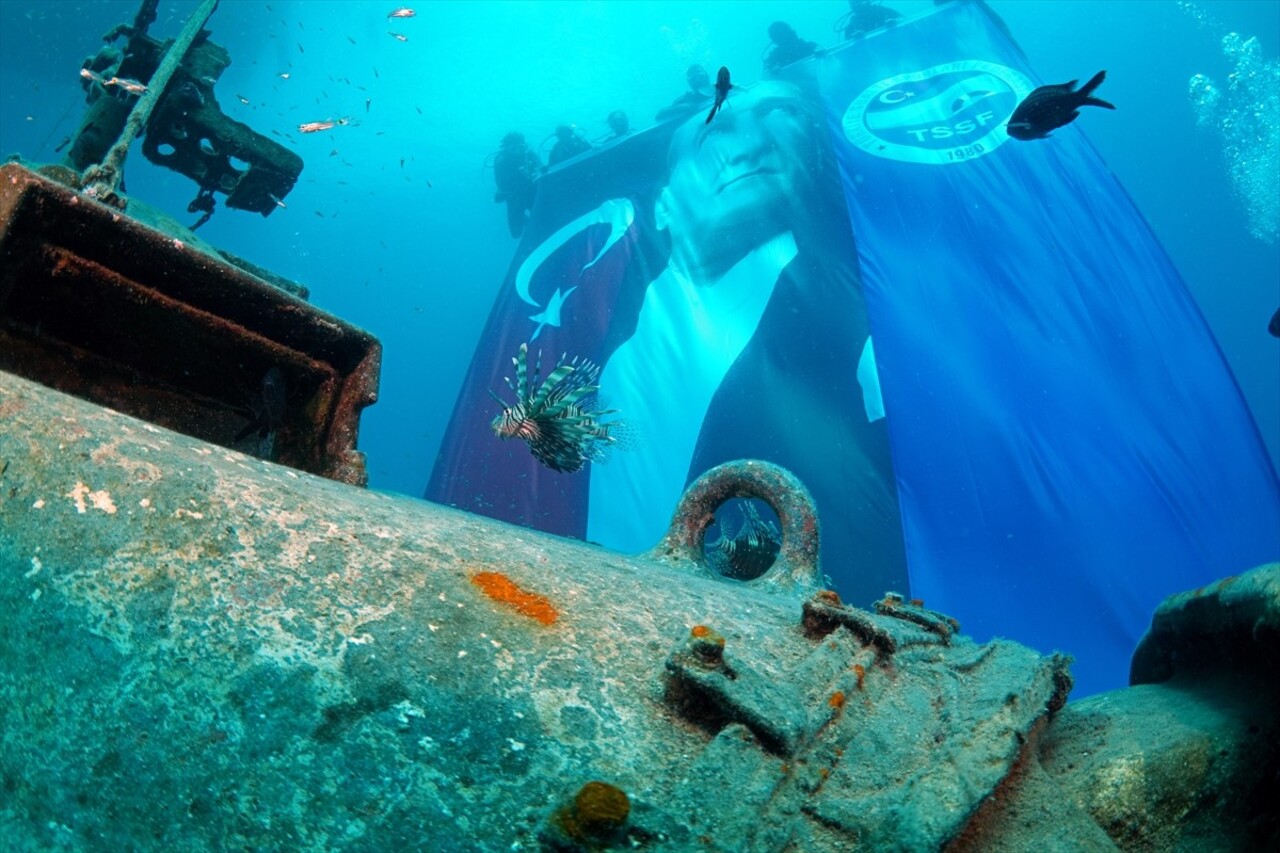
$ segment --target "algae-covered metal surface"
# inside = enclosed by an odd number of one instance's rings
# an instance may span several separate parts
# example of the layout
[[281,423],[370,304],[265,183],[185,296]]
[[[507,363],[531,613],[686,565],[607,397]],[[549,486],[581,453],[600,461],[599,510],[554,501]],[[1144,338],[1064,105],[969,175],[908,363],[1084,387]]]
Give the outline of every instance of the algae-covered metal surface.
[[[1047,708],[1061,664],[1012,644],[943,643],[911,622],[869,614],[902,648],[888,657],[843,628],[805,635],[800,598],[625,557],[414,501],[349,488],[211,446],[0,373],[0,483],[3,736],[4,829],[25,848],[348,849],[517,849],[580,843],[553,817],[588,781],[599,780],[626,792],[628,843],[656,849],[762,849],[843,849],[854,837],[890,837],[902,824],[880,812],[884,784],[909,784],[936,806],[916,830],[937,843],[954,831],[1017,753],[1020,737]],[[685,656],[699,626],[724,638],[719,666],[689,664]],[[1011,677],[996,693],[974,673],[999,669]],[[855,737],[868,714],[885,721],[874,740]]]
[[[1098,729],[1077,727],[1056,738],[1052,757],[1036,751],[1070,689],[1066,660],[1002,641],[975,645],[947,616],[892,595],[864,610],[816,588],[817,518],[783,471],[737,462],[688,491],[684,516],[650,557],[628,557],[410,499],[361,490],[234,453],[0,372],[0,837],[14,850],[520,850],[789,851],[1018,849],[1017,838],[1063,838],[1083,849],[1115,849],[1101,816],[1079,801],[1082,778],[1114,778],[1116,746],[1079,772],[1069,760]],[[726,581],[697,563],[696,546],[716,499],[762,493],[782,512],[785,560],[756,581]],[[1222,744],[1248,735],[1236,714]],[[1159,794],[1161,777],[1147,773],[1142,790]]]

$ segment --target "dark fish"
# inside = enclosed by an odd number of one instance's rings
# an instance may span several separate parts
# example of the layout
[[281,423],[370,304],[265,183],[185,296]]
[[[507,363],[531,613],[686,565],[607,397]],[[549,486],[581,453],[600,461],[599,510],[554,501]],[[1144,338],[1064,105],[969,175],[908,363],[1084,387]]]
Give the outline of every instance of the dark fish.
[[1066,84],[1042,86],[1031,92],[1014,110],[1007,125],[1007,132],[1010,137],[1021,140],[1046,138],[1050,132],[1071,122],[1079,115],[1078,109],[1085,104],[1115,110],[1114,105],[1090,95],[1105,80],[1106,70],[1099,72],[1077,91],[1075,87],[1078,81],[1073,80]]
[[729,92],[733,87],[730,81],[730,73],[726,66],[719,69],[715,86],[715,99],[712,107],[708,115],[705,123],[710,123],[723,104]]
[[261,438],[265,438],[279,428],[283,422],[286,405],[286,386],[280,370],[276,367],[272,367],[265,374],[262,381],[261,396],[239,413],[248,419],[246,426],[240,430],[234,441],[237,443],[255,433]]
[[544,383],[539,386],[540,356],[531,379],[527,370],[527,344],[521,344],[518,356],[512,359],[516,369],[516,380],[506,379],[508,386],[517,395],[515,404],[509,406],[495,394],[504,409],[491,423],[492,429],[502,439],[518,438],[528,443],[531,453],[542,464],[556,471],[571,473],[582,469],[587,461],[601,461],[607,449],[618,440],[610,432],[621,427],[620,422],[601,423],[600,418],[616,411],[591,409],[596,397],[600,368],[589,360],[575,358],[567,361],[562,357]]
[[1279,308],[1273,315],[1269,323],[1268,328],[1269,333],[1273,336],[1280,338],[1280,309]]

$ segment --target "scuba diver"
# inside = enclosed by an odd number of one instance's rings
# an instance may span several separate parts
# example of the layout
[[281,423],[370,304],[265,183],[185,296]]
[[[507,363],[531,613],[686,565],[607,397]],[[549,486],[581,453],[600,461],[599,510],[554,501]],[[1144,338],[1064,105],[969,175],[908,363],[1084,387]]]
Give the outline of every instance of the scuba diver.
[[518,238],[522,234],[533,205],[536,178],[542,170],[542,163],[536,151],[526,142],[523,134],[513,131],[503,137],[499,150],[491,156],[497,192],[493,198],[496,203],[506,202],[508,223],[511,235]]
[[655,116],[656,121],[661,122],[675,118],[684,117],[700,111],[703,106],[712,100],[714,95],[709,74],[702,65],[695,64],[689,66],[686,72],[686,81],[690,89],[676,99],[669,105],[661,109]]
[[615,110],[607,116],[607,123],[613,133],[608,137],[608,141],[617,140],[627,135],[631,132],[628,118],[625,112],[621,110]]
[[765,76],[777,76],[781,69],[796,62],[814,55],[819,52],[819,45],[814,42],[801,39],[790,25],[784,22],[777,21],[769,26],[768,31],[773,46],[763,59]]
[[548,167],[552,167],[579,154],[592,150],[592,144],[577,132],[576,125],[563,124],[557,126],[553,134],[557,139],[548,156]]
[[888,7],[883,6],[880,0],[849,0],[849,11],[836,22],[837,31],[843,25],[843,37],[847,40],[863,35],[867,32],[897,23],[903,17],[901,13]]

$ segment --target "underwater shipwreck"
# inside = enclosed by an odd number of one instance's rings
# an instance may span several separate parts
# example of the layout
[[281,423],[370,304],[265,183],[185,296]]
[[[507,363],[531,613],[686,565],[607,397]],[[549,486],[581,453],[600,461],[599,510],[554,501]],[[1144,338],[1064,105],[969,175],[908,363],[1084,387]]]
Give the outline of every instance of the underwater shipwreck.
[[[707,851],[1268,849],[1280,844],[1275,792],[1280,750],[1280,563],[1167,598],[1133,656],[1130,687],[1070,702],[1071,660],[1000,639],[976,644],[950,616],[890,592],[866,609],[822,588],[822,523],[803,482],[769,463],[746,459],[710,470],[684,493],[663,541],[632,557],[406,497],[371,492],[356,440],[361,410],[376,401],[381,350],[375,337],[307,304],[305,290],[211,247],[79,167],[10,163],[0,167],[0,844],[7,850],[594,850]],[[194,149],[186,162],[213,190],[267,215],[302,168],[242,127],[222,129],[253,169],[215,168]],[[717,508],[744,496],[768,503],[780,521],[777,557],[757,578],[739,579],[703,547]],[[156,75],[179,74],[192,41],[210,52],[197,17],[182,37],[154,52],[149,108],[165,109]],[[257,396],[274,369],[286,388],[272,404]],[[119,126],[139,132],[148,118],[124,110]],[[110,163],[110,139],[92,157]]]
[[[0,746],[0,833],[10,850],[149,849],[711,850],[1016,849],[1068,840],[1072,849],[1260,849],[1280,832],[1270,786],[1277,771],[1280,566],[1273,565],[1168,599],[1134,657],[1131,687],[1069,704],[1070,661],[1000,640],[976,645],[946,616],[890,595],[866,611],[819,587],[820,524],[803,486],[777,467],[748,460],[710,472],[687,492],[666,539],[647,555],[631,557],[411,499],[366,491],[354,441],[359,411],[377,396],[377,342],[290,294],[22,166],[0,167]],[[227,446],[244,418],[164,372],[203,356],[248,365],[284,362],[292,387],[272,463]],[[783,522],[780,555],[764,575],[744,582],[716,573],[701,547],[716,508],[742,495],[764,499]],[[128,335],[138,325],[183,328],[180,341]],[[252,319],[283,312],[288,328],[254,328]]]

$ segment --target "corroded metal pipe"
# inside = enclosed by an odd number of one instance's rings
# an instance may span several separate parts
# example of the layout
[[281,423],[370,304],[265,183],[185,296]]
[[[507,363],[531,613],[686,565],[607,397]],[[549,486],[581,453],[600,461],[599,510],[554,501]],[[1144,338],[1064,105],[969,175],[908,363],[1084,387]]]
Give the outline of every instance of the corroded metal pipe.
[[[937,847],[956,837],[1014,765],[1030,732],[1066,697],[1066,662],[1002,640],[983,645],[932,631],[901,614],[915,605],[896,602],[881,614],[850,607],[828,592],[807,600],[785,562],[751,583],[715,578],[683,560],[633,558],[413,500],[344,486],[204,443],[0,372],[0,775],[6,780],[0,827],[23,848],[596,850],[614,844],[651,850],[850,850],[850,844]],[[754,494],[785,510],[790,497],[769,490],[777,469],[756,468]],[[677,517],[671,536],[698,529],[701,520]],[[736,492],[734,469],[710,491]]]
[[186,54],[217,7],[219,0],[205,0],[187,22],[165,55],[140,98],[131,111],[120,137],[108,151],[101,164],[87,168],[84,174],[85,191],[89,195],[113,206],[123,209],[125,205],[116,192],[121,180],[124,161],[133,142],[142,131],[170,81]]

